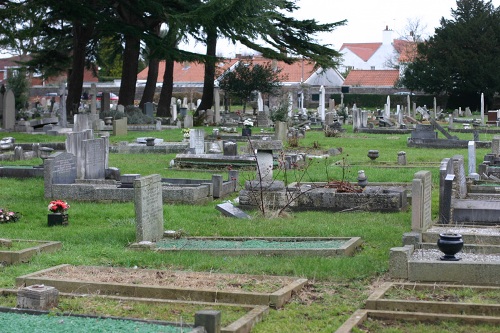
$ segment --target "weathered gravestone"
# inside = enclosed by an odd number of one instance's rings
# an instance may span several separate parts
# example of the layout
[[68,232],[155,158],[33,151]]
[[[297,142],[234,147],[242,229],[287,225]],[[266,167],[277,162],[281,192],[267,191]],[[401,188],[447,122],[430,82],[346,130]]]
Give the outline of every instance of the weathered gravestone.
[[84,179],[105,179],[106,155],[106,147],[104,137],[99,139],[83,140],[83,152],[84,166],[85,172]]
[[205,153],[205,149],[204,134],[205,134],[204,130],[198,129],[191,129],[190,131],[190,135],[189,139],[190,149],[192,149],[193,150],[195,154],[201,154]]
[[456,155],[452,157],[453,163],[453,174],[455,174],[455,179],[454,188],[455,198],[459,199],[463,199],[467,196],[467,192],[466,177],[464,163],[464,157],[461,155]]
[[162,238],[164,229],[163,224],[162,184],[160,175],[155,174],[136,179],[134,182],[134,198],[136,222],[136,242],[146,241],[155,242]]
[[52,198],[52,185],[57,184],[73,184],[77,178],[77,160],[74,154],[66,152],[58,152],[51,155],[44,160],[44,192],[46,198]]
[[412,184],[412,231],[417,232],[424,232],[432,225],[431,210],[432,193],[431,190],[431,171],[419,171],[414,176]]
[[7,90],[4,95],[3,100],[3,119],[2,128],[5,130],[13,130],[15,125],[15,99],[14,94],[12,90]]
[[118,135],[127,135],[128,130],[127,127],[127,119],[125,116],[124,118],[113,120],[113,135],[117,136]]
[[153,103],[149,102],[145,102],[147,103],[144,103],[144,109],[143,113],[146,115],[150,117],[154,117],[154,112]]

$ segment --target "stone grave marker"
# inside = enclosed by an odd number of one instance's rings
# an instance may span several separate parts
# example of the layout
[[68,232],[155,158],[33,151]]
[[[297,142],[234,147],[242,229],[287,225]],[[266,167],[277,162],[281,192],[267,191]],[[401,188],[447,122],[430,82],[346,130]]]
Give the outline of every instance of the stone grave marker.
[[432,193],[431,192],[431,171],[420,171],[415,173],[412,185],[412,231],[418,232],[422,232],[428,229],[432,225],[431,210]]
[[273,155],[272,150],[264,150],[258,149],[256,154],[257,160],[257,169],[256,180],[264,182],[273,182]]
[[155,242],[162,239],[164,230],[163,223],[163,214],[162,191],[161,176],[157,174],[146,176],[134,180],[134,199],[136,222],[136,241],[139,242],[146,241]]
[[73,154],[76,158],[77,168],[77,179],[84,179],[85,173],[83,142],[85,140],[93,139],[93,131],[90,129],[82,132],[72,132],[67,134],[66,141],[66,151]]
[[105,140],[101,138],[99,139],[84,140],[83,143],[84,154],[83,155],[85,172],[84,179],[105,179],[105,169],[106,161],[105,163],[106,153]]
[[479,175],[476,171],[476,158],[475,141],[469,141],[468,144],[468,174],[470,178],[477,180],[479,180]]
[[[440,183],[439,192],[439,212],[443,211],[444,200],[444,192],[445,180],[448,174],[453,174],[453,166],[452,159],[450,158],[444,158],[441,162],[440,166],[439,175],[439,185]],[[442,223],[441,216],[439,218],[439,222]]]
[[125,117],[121,119],[119,119],[113,120],[113,135],[117,136],[118,135],[127,135],[128,131],[127,124],[127,118]]
[[204,134],[205,134],[204,130],[198,129],[191,129],[190,132],[190,136],[189,141],[190,145],[190,149],[194,149],[194,153],[197,154],[203,154],[205,151]]
[[110,93],[108,92],[104,92],[102,93],[101,104],[101,111],[104,112],[109,111],[110,109]]
[[495,157],[499,157],[500,155],[500,136],[494,136],[492,140],[491,149],[492,149],[492,153]]
[[74,154],[66,152],[56,152],[44,160],[44,192],[46,198],[52,198],[52,184],[73,184],[77,178],[77,160]]
[[74,122],[73,131],[76,132],[82,132],[89,129],[92,129],[92,120],[89,114],[78,113],[80,114],[74,114]]
[[149,102],[145,102],[147,103],[144,103],[144,114],[150,117],[154,117],[154,114],[153,103]]
[[5,130],[13,130],[15,125],[15,99],[13,91],[9,89],[5,93],[3,99],[3,109],[2,128]]
[[227,202],[224,203],[216,205],[216,209],[221,212],[224,216],[230,217],[234,217],[242,219],[251,219],[250,215],[249,215],[240,209],[236,207],[231,203]]
[[237,143],[232,141],[223,141],[223,155],[226,156],[236,156],[238,155],[237,148]]
[[190,114],[186,114],[184,117],[184,128],[189,128],[193,127],[193,116]]
[[455,174],[455,181],[454,186],[455,198],[459,199],[463,199],[466,197],[467,193],[466,177],[464,163],[464,159],[462,155],[456,155],[452,157],[453,163],[453,174]]

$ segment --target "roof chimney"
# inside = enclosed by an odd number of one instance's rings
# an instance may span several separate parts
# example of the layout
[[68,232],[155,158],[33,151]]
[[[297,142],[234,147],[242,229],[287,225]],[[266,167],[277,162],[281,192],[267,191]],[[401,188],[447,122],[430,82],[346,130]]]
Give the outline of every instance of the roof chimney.
[[387,25],[385,30],[383,30],[383,35],[382,44],[385,45],[390,45],[392,42],[392,33],[393,31],[388,29],[388,27]]

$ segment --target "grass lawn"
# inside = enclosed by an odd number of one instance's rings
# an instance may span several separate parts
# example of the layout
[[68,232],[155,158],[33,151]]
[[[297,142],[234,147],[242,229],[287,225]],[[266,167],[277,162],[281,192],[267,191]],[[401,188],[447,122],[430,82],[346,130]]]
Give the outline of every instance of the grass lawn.
[[[0,288],[14,288],[16,277],[60,264],[91,265],[187,270],[212,272],[284,275],[309,278],[310,284],[282,309],[271,311],[265,321],[256,325],[252,332],[333,332],[357,309],[361,307],[374,286],[385,280],[388,267],[389,248],[401,245],[402,233],[410,231],[411,211],[396,213],[353,212],[349,213],[307,212],[290,212],[285,217],[267,219],[252,211],[253,220],[240,220],[223,217],[215,208],[216,201],[194,207],[189,205],[164,205],[165,229],[182,230],[186,236],[279,236],[362,237],[364,244],[361,251],[352,257],[299,257],[253,256],[227,257],[200,253],[137,251],[128,250],[127,245],[135,241],[134,203],[69,202],[69,226],[48,228],[47,224],[48,200],[44,198],[43,179],[14,179],[0,178],[0,206],[23,214],[17,223],[0,224],[0,238],[8,238],[62,241],[64,247],[58,252],[38,255],[28,264],[0,267]],[[325,159],[312,159],[304,169],[287,173],[287,183],[300,179],[304,181],[350,180],[355,182],[358,169],[364,169],[369,182],[411,182],[415,172],[422,170],[431,170],[433,179],[433,219],[437,216],[439,162],[444,158],[459,154],[463,155],[467,164],[467,149],[429,149],[407,148],[406,141],[407,135],[378,135],[347,132],[339,137],[324,137],[323,132],[310,131],[298,144],[306,151],[319,144],[322,150],[342,147],[343,154]],[[168,168],[169,162],[176,155],[148,154],[111,154],[108,165],[120,168],[122,173],[157,174],[170,178],[211,178],[212,172],[196,171],[179,171]],[[63,141],[65,137],[49,137],[42,135],[3,133],[16,138],[16,142],[36,142]],[[181,130],[168,130],[154,133],[155,137],[170,141],[182,141]],[[125,137],[111,137],[111,142],[132,141],[137,137],[152,136],[146,132],[129,132]],[[398,151],[405,151],[408,163],[406,167],[396,167]],[[41,163],[40,158],[30,161],[0,162],[1,165],[24,164],[36,165]],[[369,149],[378,149],[381,156],[373,162],[366,156]],[[242,172],[240,182],[254,178],[255,172]],[[478,165],[489,150],[478,149],[476,155]],[[494,135],[480,134],[480,140],[491,140]],[[472,139],[472,134],[457,134],[462,139]],[[275,172],[277,178],[283,179],[285,175]],[[211,128],[206,128],[207,133],[211,133]]]

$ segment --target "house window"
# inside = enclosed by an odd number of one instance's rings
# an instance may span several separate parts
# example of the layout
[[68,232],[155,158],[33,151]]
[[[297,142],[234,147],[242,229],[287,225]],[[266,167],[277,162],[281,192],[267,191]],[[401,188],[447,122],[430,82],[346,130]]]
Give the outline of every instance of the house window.
[[319,101],[319,94],[311,94],[311,100],[314,101]]
[[375,66],[371,66],[371,70],[375,70]]

